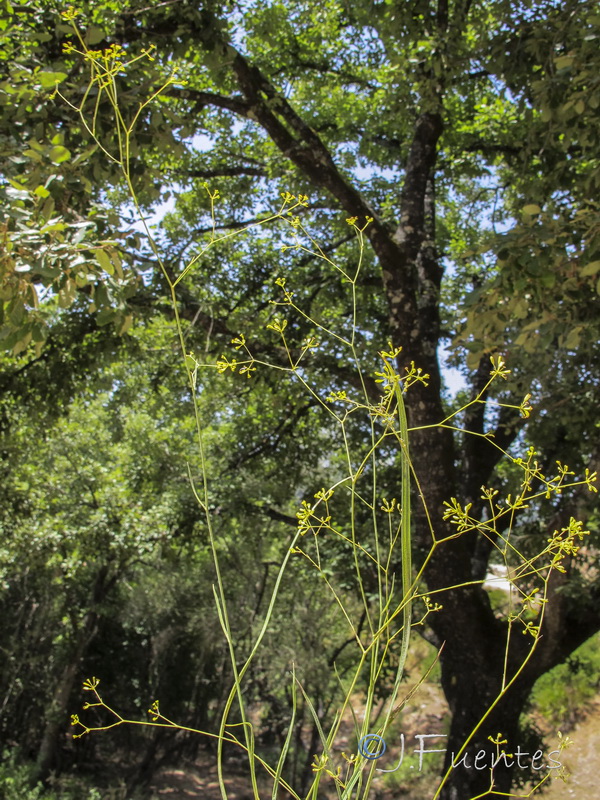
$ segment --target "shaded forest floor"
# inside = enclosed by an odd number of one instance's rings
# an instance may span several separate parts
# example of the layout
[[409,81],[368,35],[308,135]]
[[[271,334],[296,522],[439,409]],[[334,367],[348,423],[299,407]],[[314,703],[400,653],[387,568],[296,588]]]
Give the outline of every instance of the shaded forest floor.
[[[560,755],[560,762],[564,765],[569,776],[566,783],[556,778],[542,791],[535,792],[532,796],[547,800],[590,800],[598,795],[598,771],[600,767],[600,693],[586,708],[584,716],[567,735],[574,742]],[[147,792],[143,796],[143,800],[221,800],[214,762],[201,757],[194,763],[182,768],[165,768],[158,773]],[[422,687],[402,716],[402,728],[409,753],[408,743],[412,741],[415,733],[435,733],[443,731],[447,720],[447,711],[441,691],[437,685],[429,684]],[[384,777],[379,775],[374,783],[372,800],[398,800],[403,797],[412,800],[428,800],[433,794],[437,785],[436,770],[432,769],[407,775],[406,771]],[[233,775],[225,780],[231,800],[251,800],[247,778]],[[385,766],[389,768],[398,763],[400,748],[391,744]],[[343,729],[338,740],[341,749],[346,745]],[[319,792],[321,798],[335,797],[335,792]],[[272,792],[264,786],[264,797],[270,798]],[[528,790],[520,790],[525,797]]]

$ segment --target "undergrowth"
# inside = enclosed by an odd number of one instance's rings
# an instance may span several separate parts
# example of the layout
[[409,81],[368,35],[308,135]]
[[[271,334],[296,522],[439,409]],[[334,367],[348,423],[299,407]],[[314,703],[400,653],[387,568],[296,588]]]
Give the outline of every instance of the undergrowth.
[[530,699],[530,714],[541,717],[550,728],[570,731],[585,714],[589,700],[596,696],[600,689],[600,636],[596,635],[575,650],[564,663],[555,667],[539,678],[534,687]]
[[49,788],[33,780],[34,766],[19,761],[15,752],[4,752],[0,767],[0,799],[5,800],[124,800],[118,789],[101,791],[96,787],[89,786],[84,780],[72,777],[65,777],[58,780],[51,780],[52,786]]

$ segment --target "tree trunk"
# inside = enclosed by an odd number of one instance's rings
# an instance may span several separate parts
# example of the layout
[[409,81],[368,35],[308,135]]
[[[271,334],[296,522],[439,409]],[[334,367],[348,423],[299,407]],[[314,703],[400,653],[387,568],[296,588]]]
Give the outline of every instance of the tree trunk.
[[34,782],[46,782],[57,762],[61,735],[67,721],[71,695],[83,656],[97,632],[97,617],[96,606],[104,599],[112,581],[107,583],[108,566],[102,566],[97,574],[92,594],[92,603],[76,633],[68,660],[61,673],[48,708],[43,732],[36,760],[36,767],[33,778]]

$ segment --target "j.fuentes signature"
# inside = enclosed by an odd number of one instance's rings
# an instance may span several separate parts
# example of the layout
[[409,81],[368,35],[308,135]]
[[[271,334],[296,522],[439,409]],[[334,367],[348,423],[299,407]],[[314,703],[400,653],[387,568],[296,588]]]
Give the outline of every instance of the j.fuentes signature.
[[[554,750],[547,755],[548,764],[544,763],[544,753],[540,750],[536,750],[533,754],[523,751],[518,744],[512,753],[507,753],[503,750],[499,750],[499,745],[505,743],[498,734],[497,740],[490,737],[490,741],[497,745],[496,751],[481,749],[475,753],[467,749],[457,757],[452,752],[452,769],[463,767],[467,769],[473,768],[477,770],[494,769],[502,761],[507,768],[516,767],[520,769],[547,770],[559,769],[563,764],[552,756],[560,755],[560,750]],[[368,734],[359,740],[358,749],[360,755],[369,760],[376,760],[381,758],[387,750],[387,745],[383,737],[376,734]],[[418,741],[418,746],[414,748],[414,753],[418,755],[418,772],[423,768],[424,756],[436,753],[445,753],[445,748],[439,749],[426,749],[426,740],[447,738],[445,734],[415,734],[414,738]],[[392,769],[385,769],[377,768],[378,772],[391,773],[399,769],[403,762],[405,754],[405,736],[401,733],[400,738],[401,753],[397,765]]]

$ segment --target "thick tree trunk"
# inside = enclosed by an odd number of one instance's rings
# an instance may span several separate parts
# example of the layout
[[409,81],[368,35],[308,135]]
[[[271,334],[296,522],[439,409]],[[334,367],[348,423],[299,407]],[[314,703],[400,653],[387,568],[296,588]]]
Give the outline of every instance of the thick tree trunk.
[[68,661],[63,668],[50,702],[36,760],[36,767],[33,778],[35,782],[47,780],[56,764],[60,745],[61,733],[65,730],[71,697],[82,659],[97,630],[97,616],[96,607],[105,597],[114,580],[107,582],[108,567],[102,566],[98,572],[94,584],[90,609],[86,613],[75,635]]
[[35,782],[47,780],[56,764],[60,741],[60,736],[65,727],[70,700],[82,657],[93,636],[95,620],[90,618],[94,615],[88,613],[76,641],[68,662],[64,668],[54,690],[54,694],[48,708],[42,737],[37,756],[34,777]]
[[[442,685],[452,713],[451,727],[445,744],[447,748],[444,769],[444,774],[456,762],[460,765],[452,769],[441,795],[442,800],[455,800],[478,795],[490,787],[492,757],[496,755],[495,745],[488,739],[502,733],[508,744],[504,746],[508,753],[518,744],[518,720],[525,700],[531,688],[530,682],[524,678],[514,684],[502,695],[503,686],[507,685],[527,656],[533,640],[526,641],[519,631],[513,632],[509,651],[509,658],[505,660],[507,645],[507,626],[494,618],[483,590],[476,585],[449,592],[443,598],[445,614],[432,624],[437,635],[444,637],[445,645],[442,654]],[[510,788],[514,773],[501,759],[494,770],[494,786],[505,792]],[[475,755],[484,752],[481,756],[475,767]],[[458,755],[466,743],[463,753]]]

